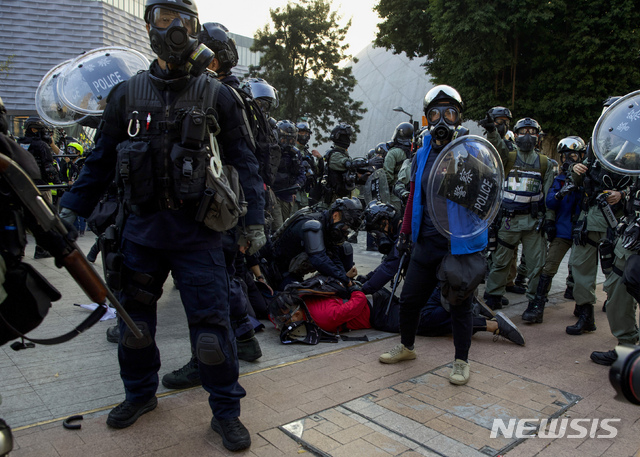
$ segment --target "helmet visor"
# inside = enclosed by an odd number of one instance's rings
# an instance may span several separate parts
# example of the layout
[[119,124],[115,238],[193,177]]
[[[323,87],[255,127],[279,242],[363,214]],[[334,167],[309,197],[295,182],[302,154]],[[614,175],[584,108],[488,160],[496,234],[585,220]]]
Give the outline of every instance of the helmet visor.
[[427,117],[429,124],[434,124],[438,123],[443,116],[446,124],[454,125],[458,122],[460,115],[458,111],[455,107],[447,106],[438,106],[431,108],[428,112]]
[[539,130],[534,127],[522,127],[518,129],[517,134],[520,135],[524,135],[528,134],[533,136],[537,136],[538,135],[538,131]]
[[171,26],[177,18],[179,21],[181,26],[187,30],[188,34],[195,37],[199,31],[199,22],[197,17],[189,14],[158,6],[153,9],[151,13],[151,24],[158,29],[165,29]]

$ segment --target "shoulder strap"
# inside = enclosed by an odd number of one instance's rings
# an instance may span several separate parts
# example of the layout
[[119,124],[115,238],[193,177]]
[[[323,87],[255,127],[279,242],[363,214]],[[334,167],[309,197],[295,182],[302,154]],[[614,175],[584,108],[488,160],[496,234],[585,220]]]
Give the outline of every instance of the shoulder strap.
[[540,159],[541,171],[543,181],[548,167],[548,157],[545,155],[540,153],[539,155]]
[[504,176],[507,177],[512,169],[516,161],[517,155],[517,151],[515,150],[510,150],[508,154],[508,157],[507,162],[505,165]]

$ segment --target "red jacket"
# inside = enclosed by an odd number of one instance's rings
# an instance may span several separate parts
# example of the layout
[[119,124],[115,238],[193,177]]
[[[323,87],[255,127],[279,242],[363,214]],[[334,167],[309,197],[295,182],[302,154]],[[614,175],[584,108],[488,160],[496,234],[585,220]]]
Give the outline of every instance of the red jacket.
[[367,302],[366,296],[361,291],[356,291],[352,293],[350,300],[345,302],[341,299],[337,297],[313,296],[302,296],[313,319],[320,328],[331,333],[335,333],[340,329],[346,328],[352,330],[372,328],[369,321],[370,315],[370,309]]

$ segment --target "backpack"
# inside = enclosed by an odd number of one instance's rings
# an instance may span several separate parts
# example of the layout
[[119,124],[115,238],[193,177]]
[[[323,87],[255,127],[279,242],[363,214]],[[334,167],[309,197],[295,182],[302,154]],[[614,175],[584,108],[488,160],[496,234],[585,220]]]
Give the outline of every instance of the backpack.
[[272,129],[267,120],[251,95],[241,89],[237,89],[230,87],[243,108],[243,114],[250,146],[259,163],[259,173],[264,182],[267,186],[272,186],[274,182],[281,156],[280,148],[274,135]]
[[350,293],[338,279],[328,276],[318,274],[300,282],[295,282],[288,284],[285,288],[285,292],[296,294],[299,296],[308,295],[331,296],[337,296],[341,298],[350,298]]

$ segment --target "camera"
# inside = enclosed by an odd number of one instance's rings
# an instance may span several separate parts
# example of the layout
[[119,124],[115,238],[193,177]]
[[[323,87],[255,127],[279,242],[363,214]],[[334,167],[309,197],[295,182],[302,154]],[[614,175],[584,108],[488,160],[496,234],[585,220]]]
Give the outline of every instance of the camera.
[[636,405],[640,405],[640,348],[636,346],[624,345],[620,345],[615,348],[618,357],[611,367],[609,373],[609,379],[617,394],[615,398],[621,402],[623,396],[627,401]]

